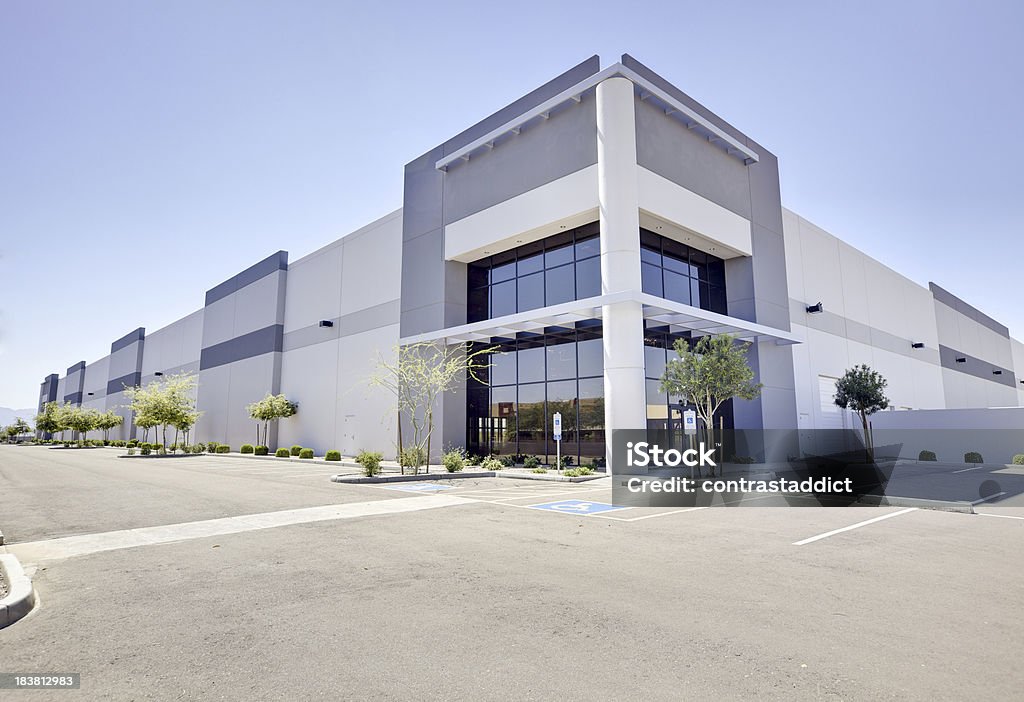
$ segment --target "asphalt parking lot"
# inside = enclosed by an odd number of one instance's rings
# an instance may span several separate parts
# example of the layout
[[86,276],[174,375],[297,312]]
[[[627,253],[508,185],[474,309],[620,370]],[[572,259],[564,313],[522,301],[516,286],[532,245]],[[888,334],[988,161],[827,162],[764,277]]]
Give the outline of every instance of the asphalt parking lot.
[[610,480],[571,484],[491,479],[386,486],[330,484],[328,467],[219,457],[135,461],[115,458],[116,452],[0,447],[0,530],[33,578],[40,602],[33,614],[0,632],[1,672],[79,672],[80,691],[16,692],[11,698],[154,699],[830,699],[834,700],[1016,698],[1024,680],[1018,661],[1024,642],[1019,616],[1024,586],[1024,510],[979,505],[977,515],[902,508],[593,509],[610,501]]

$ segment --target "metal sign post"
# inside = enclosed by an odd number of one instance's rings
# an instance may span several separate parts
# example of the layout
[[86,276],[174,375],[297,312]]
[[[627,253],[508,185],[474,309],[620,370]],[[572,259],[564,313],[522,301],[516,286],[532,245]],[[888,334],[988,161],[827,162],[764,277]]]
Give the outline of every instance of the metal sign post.
[[[696,413],[693,409],[688,409],[683,412],[683,421],[684,433],[688,438],[690,449],[694,448],[695,437],[697,433]],[[690,466],[691,480],[694,479],[694,467]]]
[[562,437],[562,418],[561,414],[556,412],[553,416],[553,437],[556,443],[556,466],[558,470],[562,470],[560,448],[560,444]]

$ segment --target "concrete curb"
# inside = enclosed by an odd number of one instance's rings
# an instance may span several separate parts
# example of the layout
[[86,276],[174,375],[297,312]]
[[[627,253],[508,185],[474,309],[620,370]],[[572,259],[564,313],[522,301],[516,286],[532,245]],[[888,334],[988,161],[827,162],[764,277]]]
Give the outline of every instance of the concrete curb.
[[336,474],[331,477],[331,482],[350,484],[373,484],[399,482],[410,482],[495,477],[496,473],[492,471],[483,471],[479,472],[435,473],[426,473],[417,475],[405,474],[378,476],[370,477],[358,475]]
[[2,531],[0,531],[0,546],[3,546],[4,544],[4,537]]
[[556,473],[539,473],[541,474],[514,472],[510,470],[503,470],[503,471],[495,473],[495,477],[511,479],[577,483],[586,482],[608,477],[608,473],[596,473],[585,476],[569,477]]
[[25,574],[17,558],[12,554],[0,554],[0,567],[9,589],[8,595],[0,601],[0,629],[11,625],[25,616],[35,607],[35,594],[31,581]]
[[856,503],[868,506],[880,506],[911,507],[943,511],[948,511],[969,514],[975,514],[972,503],[961,501],[947,501],[907,497],[864,495]]
[[267,460],[281,462],[300,462],[308,465],[313,463],[320,464],[326,463],[332,465],[361,468],[358,464],[346,461],[327,461],[321,456],[315,457],[311,459],[302,459],[296,456],[285,458],[272,455],[262,456],[257,456],[253,454],[242,454],[238,452],[234,452],[223,454],[209,453],[205,452],[200,454],[189,454],[196,456],[224,458],[236,458],[260,460]]

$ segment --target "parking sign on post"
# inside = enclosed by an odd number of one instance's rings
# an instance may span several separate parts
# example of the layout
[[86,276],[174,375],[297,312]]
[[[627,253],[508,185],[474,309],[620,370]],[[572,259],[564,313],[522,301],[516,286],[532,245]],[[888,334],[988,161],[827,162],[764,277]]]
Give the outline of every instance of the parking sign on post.
[[557,469],[561,470],[560,444],[562,437],[562,417],[560,413],[556,412],[553,416],[553,438],[556,443],[556,465]]
[[696,435],[697,431],[696,420],[696,414],[694,410],[690,409],[683,412],[684,423],[683,421],[684,435]]

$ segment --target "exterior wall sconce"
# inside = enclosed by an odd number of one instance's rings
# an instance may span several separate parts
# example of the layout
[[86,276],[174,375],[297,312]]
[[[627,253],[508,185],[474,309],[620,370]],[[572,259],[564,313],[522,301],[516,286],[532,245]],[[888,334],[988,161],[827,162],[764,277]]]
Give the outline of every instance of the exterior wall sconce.
[[966,358],[964,357],[958,357],[954,360],[958,363],[966,363]]
[[159,372],[154,372],[154,376],[162,376],[164,375],[163,372],[161,372],[157,371]]
[[1002,370],[994,370],[992,371],[993,375],[1000,375],[1002,374]]
[[806,307],[806,313],[823,313],[823,303],[820,301],[815,304],[816,305],[811,305]]
[[330,328],[334,326],[334,325],[333,321],[329,320],[320,320],[319,323],[319,327],[324,328]]
[[924,348],[925,344],[921,342],[912,342],[911,346],[913,347],[911,348],[917,349]]
[[89,396],[93,396],[94,394],[94,392],[88,392],[87,395]]

